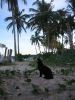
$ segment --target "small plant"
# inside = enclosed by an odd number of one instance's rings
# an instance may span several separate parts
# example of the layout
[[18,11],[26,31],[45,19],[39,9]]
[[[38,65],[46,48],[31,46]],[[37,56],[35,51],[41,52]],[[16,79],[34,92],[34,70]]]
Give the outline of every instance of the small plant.
[[69,68],[67,69],[61,69],[61,73],[64,75],[68,75],[71,71],[71,69]]
[[27,78],[31,75],[30,74],[27,70],[23,72],[25,73],[24,74],[25,78]]
[[0,95],[3,96],[5,95],[5,91],[1,88],[0,89]]
[[7,77],[10,76],[10,71],[9,70],[5,70],[5,74]]
[[57,90],[62,91],[66,90],[66,85],[64,84],[57,84],[59,85],[59,89]]
[[0,86],[3,82],[2,78],[1,77],[0,80]]
[[24,80],[27,82],[31,82],[30,73],[31,73],[30,70],[26,70],[25,72],[24,70],[24,75],[26,79]]
[[4,71],[0,71],[0,77],[3,77],[5,73]]
[[29,64],[29,66],[33,67],[31,68],[36,68],[37,64],[35,60],[33,62],[32,60]]
[[67,82],[68,85],[73,85],[71,84],[75,83],[75,79],[74,81],[73,79],[68,81]]
[[16,57],[17,60],[20,61],[24,61],[23,55],[21,54],[17,54]]
[[14,70],[10,71],[11,75],[13,75],[13,76],[17,73],[15,72],[17,71]]
[[46,86],[45,91],[47,94],[49,91],[49,90]]
[[28,78],[24,81],[29,82],[31,82],[31,80],[32,79]]
[[39,94],[39,86],[38,85],[32,84],[32,93],[35,94]]

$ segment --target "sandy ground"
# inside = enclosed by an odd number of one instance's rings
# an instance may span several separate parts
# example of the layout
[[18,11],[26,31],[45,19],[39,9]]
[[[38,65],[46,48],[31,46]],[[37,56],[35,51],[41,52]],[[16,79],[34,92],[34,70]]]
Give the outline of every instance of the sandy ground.
[[[70,80],[74,80],[75,78],[75,77],[74,73],[67,75],[63,75],[59,73],[56,73],[56,69],[51,69],[54,71],[55,75],[54,74],[54,79],[49,80],[39,77],[39,72],[37,70],[32,72],[30,75],[29,73],[27,77],[26,75],[28,74],[19,73],[22,72],[23,72],[23,71],[31,69],[31,66],[29,66],[29,62],[17,62],[16,65],[0,67],[0,70],[18,70],[16,71],[20,70],[21,71],[14,76],[10,76],[8,77],[6,76],[0,77],[3,81],[4,82],[0,85],[0,89],[1,87],[5,92],[5,94],[1,96],[0,95],[0,100],[75,100],[75,83],[66,85],[66,83]],[[58,67],[57,69],[59,69]]]

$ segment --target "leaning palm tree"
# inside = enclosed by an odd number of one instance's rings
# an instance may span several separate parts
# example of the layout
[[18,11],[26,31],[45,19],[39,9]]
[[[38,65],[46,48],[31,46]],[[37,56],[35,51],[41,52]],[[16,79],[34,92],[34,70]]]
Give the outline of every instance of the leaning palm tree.
[[[14,10],[17,9],[18,10],[19,9],[18,0],[0,0],[1,9],[5,3],[8,5],[8,10],[12,12],[13,22],[13,28],[14,40],[14,50],[15,60],[16,58],[16,37],[15,28],[14,24],[15,26],[14,14]],[[22,0],[25,4],[26,4],[26,0]]]
[[[26,32],[25,24],[27,24],[26,19],[28,16],[27,14],[23,14],[24,10],[24,8],[21,12],[16,10],[15,9],[14,20],[14,25],[17,32],[17,41],[18,49],[17,47],[18,51],[18,55],[19,53],[19,36],[22,30],[22,29]],[[12,16],[10,17],[5,18],[5,21],[10,21],[9,25],[7,27],[8,31],[12,26],[13,28],[13,17]]]

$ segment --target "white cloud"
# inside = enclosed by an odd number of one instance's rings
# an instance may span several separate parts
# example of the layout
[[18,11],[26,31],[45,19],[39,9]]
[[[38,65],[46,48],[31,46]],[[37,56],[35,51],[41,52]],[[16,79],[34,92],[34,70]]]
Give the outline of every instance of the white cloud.
[[[65,1],[67,0],[54,0],[53,5],[54,5],[54,9],[59,9],[67,6],[67,3]],[[51,0],[44,0],[49,3]]]

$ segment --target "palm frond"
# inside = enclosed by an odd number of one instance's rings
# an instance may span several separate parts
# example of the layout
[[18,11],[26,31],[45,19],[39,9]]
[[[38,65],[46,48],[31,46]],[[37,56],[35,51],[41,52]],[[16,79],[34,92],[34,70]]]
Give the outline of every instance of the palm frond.
[[39,11],[33,8],[29,8],[30,13],[31,12],[35,12],[35,13],[39,12]]
[[25,3],[23,4],[27,4],[27,1],[25,0],[21,0]]
[[8,21],[14,19],[11,17],[7,17],[3,20]]
[[35,3],[34,1],[32,5],[37,5],[39,2],[39,0],[36,0]]
[[13,22],[9,23],[9,25],[7,27],[8,31],[13,25]]

